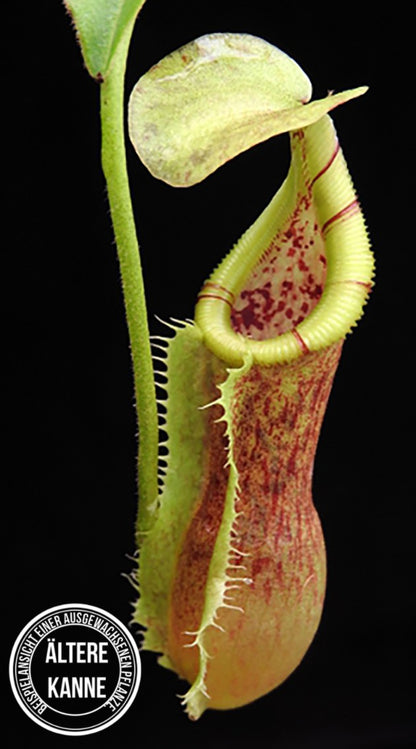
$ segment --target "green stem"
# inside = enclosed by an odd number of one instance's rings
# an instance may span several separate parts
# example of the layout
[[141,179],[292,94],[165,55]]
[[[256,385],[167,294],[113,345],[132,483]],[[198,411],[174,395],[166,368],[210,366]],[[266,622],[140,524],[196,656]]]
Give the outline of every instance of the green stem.
[[126,161],[124,129],[124,80],[128,48],[132,29],[128,27],[113,58],[110,69],[101,87],[102,164],[107,184],[109,202],[119,261],[133,366],[136,407],[139,426],[139,447],[138,470],[139,507],[137,527],[138,534],[150,528],[152,512],[158,493],[157,473],[158,451],[158,421],[155,389],[142,270],[130,193]]

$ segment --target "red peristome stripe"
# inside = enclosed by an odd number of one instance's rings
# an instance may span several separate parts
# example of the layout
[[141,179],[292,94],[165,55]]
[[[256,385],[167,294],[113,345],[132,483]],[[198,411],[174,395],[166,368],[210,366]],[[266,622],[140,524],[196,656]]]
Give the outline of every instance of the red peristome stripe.
[[322,227],[323,234],[334,222],[343,217],[355,214],[359,209],[359,202],[355,199],[349,204],[329,219],[326,221]]
[[340,145],[338,141],[335,149],[331,157],[328,162],[323,168],[320,172],[318,172],[312,180],[310,184],[311,188],[319,178],[329,169],[336,157],[340,149]]
[[349,279],[343,279],[345,280],[335,281],[330,281],[326,284],[328,285],[345,284],[351,284],[363,286],[365,288],[370,292],[372,290],[373,286],[372,282],[365,282],[357,280]]
[[212,282],[209,281],[205,283],[203,288],[202,291],[204,291],[207,287],[211,287],[223,291],[230,296],[231,299],[234,300],[234,294],[229,290],[225,287],[219,284]]
[[371,291],[373,286],[374,285],[370,282],[364,282],[356,280],[346,280],[345,283],[348,283],[358,285],[365,287],[368,291]]
[[211,298],[219,300],[227,304],[232,308],[232,305],[230,301],[218,295],[212,294],[199,294],[198,296],[198,300],[200,300],[206,298]]
[[304,354],[309,353],[309,349],[307,345],[299,333],[296,329],[294,329],[291,331],[301,349]]

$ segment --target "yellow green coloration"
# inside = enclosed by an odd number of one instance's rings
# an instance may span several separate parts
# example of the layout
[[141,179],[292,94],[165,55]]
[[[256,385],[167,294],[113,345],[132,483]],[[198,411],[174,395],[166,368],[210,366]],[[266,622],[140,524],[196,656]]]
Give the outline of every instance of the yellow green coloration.
[[[190,718],[197,719],[206,708],[228,709],[246,704],[278,686],[300,663],[318,628],[325,593],[326,563],[322,530],[311,498],[311,480],[316,444],[344,338],[360,316],[372,283],[373,260],[361,211],[329,115],[336,97],[306,105],[310,92],[309,81],[292,60],[260,40],[240,35],[216,35],[194,42],[163,61],[139,81],[130,102],[130,128],[137,150],[152,162],[152,171],[176,184],[191,184],[252,143],[279,132],[290,130],[292,161],[286,181],[263,213],[204,284],[195,310],[195,322],[181,325],[172,340],[160,340],[167,368],[167,465],[159,501],[147,509],[147,524],[138,528],[140,547],[138,578],[140,596],[133,618],[146,628],[143,647],[161,653],[160,661],[191,684],[183,700]],[[218,111],[205,119],[200,106],[177,125],[169,108],[158,118],[156,101],[175,101],[184,79],[189,94],[192,74],[199,76],[202,65],[219,68],[222,84],[231,64],[246,93],[237,107],[237,125],[245,120],[244,109],[251,106],[251,125],[258,135],[240,134],[218,152]],[[295,93],[273,94],[268,106],[268,92],[274,85],[272,74],[254,103],[244,83],[245,72],[261,58],[255,75],[261,77],[262,64],[283,66],[283,82],[293,74]],[[201,150],[196,133],[192,152],[181,158],[181,128],[196,121],[203,132]],[[225,132],[233,133],[233,108],[226,103]],[[216,74],[205,68],[209,95],[218,84]],[[364,88],[338,96],[337,103],[364,92]],[[179,117],[180,104],[174,104],[175,116]],[[273,120],[272,132],[263,125]]]

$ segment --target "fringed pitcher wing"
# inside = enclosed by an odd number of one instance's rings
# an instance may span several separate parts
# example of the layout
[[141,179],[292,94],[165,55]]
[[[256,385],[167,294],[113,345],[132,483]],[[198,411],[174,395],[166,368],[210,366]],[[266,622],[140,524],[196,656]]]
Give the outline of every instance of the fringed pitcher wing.
[[[263,213],[204,284],[197,301],[194,324],[184,324],[166,344],[167,386],[167,465],[153,527],[142,536],[138,577],[140,594],[135,617],[146,629],[144,647],[162,653],[161,661],[191,684],[183,700],[190,717],[196,718],[208,707],[227,709],[250,702],[277,686],[295,669],[310,645],[319,623],[325,594],[326,562],[323,535],[311,494],[313,463],[322,420],[345,336],[358,321],[372,284],[373,261],[364,220],[328,110],[332,108],[331,98],[304,106],[284,91],[274,114],[275,131],[289,123],[292,159],[287,179]],[[213,66],[211,37],[209,43],[183,48],[167,63],[162,62],[138,87],[132,106],[137,115],[141,95],[148,85],[188,85],[193,66]],[[166,156],[160,145],[167,114],[154,112],[142,131],[147,155],[154,154],[161,173],[184,174],[185,160],[170,147],[184,125],[172,123],[167,137]],[[195,162],[197,175],[214,168],[251,141],[246,128],[213,157],[218,134],[208,117],[204,156]],[[241,58],[265,52],[250,40],[242,51],[242,35],[231,42],[227,34],[225,71],[231,65],[231,78],[241,71]],[[257,114],[265,106],[261,96],[256,99]],[[266,58],[275,62],[279,56],[266,49]],[[249,107],[245,97],[235,107]],[[296,69],[295,81],[305,81]],[[232,114],[225,124],[232,130]]]

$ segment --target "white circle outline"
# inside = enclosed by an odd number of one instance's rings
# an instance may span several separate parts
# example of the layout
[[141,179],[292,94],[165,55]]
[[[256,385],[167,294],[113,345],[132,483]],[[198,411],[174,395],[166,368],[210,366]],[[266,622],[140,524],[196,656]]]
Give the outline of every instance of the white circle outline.
[[[90,711],[83,713],[68,713],[59,710],[49,704],[37,693],[39,697],[46,704],[50,711],[57,713],[58,715],[62,715],[70,717],[81,717],[93,714],[101,710],[109,699],[108,697],[102,704]],[[65,629],[66,627],[77,626],[82,626],[87,627],[95,631],[97,631],[92,625],[79,623],[73,624],[72,623],[63,625],[58,629]],[[116,650],[116,655],[118,662],[120,671],[116,687],[114,691],[119,687],[120,683],[121,671],[122,671],[120,658]],[[136,677],[137,671],[137,662],[134,668]],[[50,633],[45,633],[42,638],[43,639]],[[112,645],[111,641],[107,637],[107,641]],[[117,621],[113,615],[113,622]],[[120,626],[120,631],[124,633]],[[78,731],[76,735],[80,735]],[[42,640],[39,640],[39,644]],[[85,608],[84,604],[83,608]],[[41,615],[42,619],[43,615]]]
[[[132,635],[124,624],[109,612],[99,607],[88,604],[78,603],[68,603],[52,607],[41,612],[30,620],[20,632],[13,645],[9,662],[9,677],[13,693],[20,707],[32,721],[36,723],[46,730],[62,735],[73,736],[79,736],[97,733],[118,721],[124,714],[130,706],[137,694],[139,688],[141,677],[141,662],[138,647]],[[22,699],[20,694],[16,686],[14,676],[14,666],[15,656],[20,644],[29,630],[41,619],[45,616],[67,609],[79,608],[103,615],[109,619],[120,628],[125,635],[132,648],[132,651],[136,659],[136,682],[130,694],[122,708],[116,714],[103,724],[90,729],[77,731],[60,729],[50,725],[36,716],[34,713],[29,710],[26,704]]]

